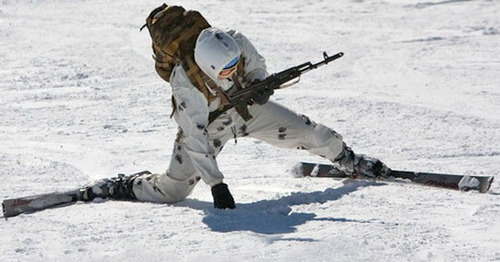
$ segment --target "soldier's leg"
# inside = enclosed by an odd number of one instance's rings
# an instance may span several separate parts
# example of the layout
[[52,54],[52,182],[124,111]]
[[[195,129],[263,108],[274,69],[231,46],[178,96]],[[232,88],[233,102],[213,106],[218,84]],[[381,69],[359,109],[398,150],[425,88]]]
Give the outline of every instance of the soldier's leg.
[[[133,189],[137,199],[144,201],[173,203],[183,200],[191,193],[195,186],[201,178],[197,172],[193,164],[191,159],[185,150],[185,146],[181,134],[176,141],[168,170],[162,174],[153,174],[141,176],[135,179]],[[225,144],[231,137],[231,132],[230,128],[222,128],[219,126],[228,126],[231,120],[222,116],[207,128],[209,135],[209,144],[214,147],[215,155],[220,152]]]
[[135,179],[133,187],[134,192],[138,200],[145,201],[154,202],[173,203],[181,201],[189,195],[200,179],[194,166],[188,154],[186,153],[184,144],[180,138],[175,143],[168,170],[164,173],[160,174],[151,174],[138,177]]
[[251,106],[248,111],[255,117],[246,123],[240,119],[238,124],[239,135],[247,135],[264,141],[276,146],[286,148],[294,148],[308,151],[314,154],[328,159],[339,166],[340,171],[349,173],[355,175],[360,175],[374,177],[385,176],[389,170],[382,162],[377,159],[354,153],[343,141],[343,137],[332,129],[321,124],[318,124],[304,115],[298,114],[291,110],[270,100],[267,104]]
[[[180,201],[186,198],[191,192],[200,179],[190,157],[186,152],[182,137],[180,134],[175,143],[169,167],[165,173],[159,174],[153,174],[146,171],[127,176],[123,175],[119,175],[118,177],[102,179],[91,183],[83,188],[82,193],[84,200],[90,201],[97,197],[103,198],[124,199],[137,199],[143,201],[153,202],[172,203]],[[233,124],[232,117],[224,113],[207,128],[209,135],[209,144],[214,147],[215,155],[219,154],[225,144],[233,135],[231,128]]]
[[254,118],[245,123],[240,120],[237,126],[238,135],[243,136],[247,135],[281,148],[291,148],[305,150],[333,161],[343,150],[343,143],[342,136],[331,129],[321,124],[316,123],[304,115],[298,114],[291,110],[277,103],[270,101],[263,105],[256,105],[249,107],[249,111]]
[[182,141],[175,142],[175,144],[169,168],[164,174],[153,174],[147,171],[128,176],[120,175],[118,177],[102,179],[91,183],[82,189],[82,199],[88,201],[98,197],[102,198],[123,199],[131,200],[136,199],[142,201],[168,203],[174,203],[183,200],[193,189],[200,179],[188,156],[184,150]]

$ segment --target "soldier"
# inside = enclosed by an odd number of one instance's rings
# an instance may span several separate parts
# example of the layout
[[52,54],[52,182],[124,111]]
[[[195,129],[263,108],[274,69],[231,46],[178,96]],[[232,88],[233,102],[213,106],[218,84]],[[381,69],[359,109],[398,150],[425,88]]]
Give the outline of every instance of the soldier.
[[222,174],[218,168],[216,158],[226,142],[232,138],[248,136],[281,148],[300,149],[328,159],[336,165],[339,171],[354,176],[363,176],[375,178],[384,177],[388,174],[389,168],[377,159],[356,154],[343,141],[342,136],[331,129],[268,99],[274,91],[266,90],[254,94],[248,108],[253,118],[247,121],[233,108],[218,113],[216,118],[210,121],[210,115],[219,110],[224,102],[224,95],[262,80],[268,76],[265,60],[243,34],[233,30],[225,31],[211,27],[202,31],[197,38],[194,50],[194,59],[197,65],[216,87],[219,92],[212,91],[211,100],[194,85],[183,66],[179,63],[173,68],[169,79],[175,104],[174,118],[179,127],[179,133],[175,142],[169,169],[163,174],[140,173],[133,175],[95,181],[82,189],[83,199],[89,201],[95,198],[134,199],[153,202],[172,203],[185,199],[200,179],[211,187],[215,208],[235,208],[235,203]]

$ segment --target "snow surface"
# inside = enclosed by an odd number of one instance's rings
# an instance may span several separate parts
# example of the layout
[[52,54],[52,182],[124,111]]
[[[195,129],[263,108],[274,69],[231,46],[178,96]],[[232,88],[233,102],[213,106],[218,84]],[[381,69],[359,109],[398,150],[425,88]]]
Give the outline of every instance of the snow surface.
[[[395,0],[373,1],[357,0],[317,1],[310,0],[244,1],[195,0],[170,2],[201,11],[213,25],[237,29],[245,33],[267,59],[270,73],[308,61],[320,61],[322,51],[345,52],[345,56],[332,64],[309,73],[294,87],[276,92],[274,99],[338,131],[355,150],[380,158],[393,168],[400,169],[496,176],[490,193],[464,192],[421,186],[404,182],[350,182],[319,178],[294,178],[289,171],[299,161],[324,161],[301,151],[282,150],[252,139],[239,139],[237,145],[230,141],[219,158],[219,163],[238,205],[236,210],[213,210],[209,186],[200,183],[188,199],[175,205],[111,201],[74,205],[0,220],[0,261],[202,261],[319,261],[500,261],[500,255],[500,35],[500,2],[484,0]],[[170,118],[170,88],[154,71],[148,32],[138,32],[146,16],[162,1],[108,0],[1,0],[0,6],[0,199],[10,198],[74,188],[95,179],[145,170],[161,173],[167,167],[176,130],[174,122]]]

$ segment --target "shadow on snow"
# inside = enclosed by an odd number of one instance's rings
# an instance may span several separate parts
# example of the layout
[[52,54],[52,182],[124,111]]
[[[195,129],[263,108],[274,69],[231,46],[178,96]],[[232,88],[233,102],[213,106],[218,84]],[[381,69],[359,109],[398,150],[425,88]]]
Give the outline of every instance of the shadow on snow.
[[354,222],[361,223],[368,223],[371,221],[363,220],[354,220],[343,218],[316,218],[316,214],[312,213],[302,213],[292,212],[290,207],[295,205],[320,204],[339,199],[363,187],[370,186],[380,186],[385,184],[371,181],[356,181],[338,188],[329,188],[324,191],[320,191],[305,193],[299,192],[274,200],[264,200],[252,203],[240,204],[233,210],[222,210],[214,209],[212,203],[189,199],[175,205],[186,206],[201,210],[206,214],[202,221],[214,231],[220,232],[243,231],[249,231],[264,234],[272,234],[291,233],[296,231],[296,227],[310,221]]

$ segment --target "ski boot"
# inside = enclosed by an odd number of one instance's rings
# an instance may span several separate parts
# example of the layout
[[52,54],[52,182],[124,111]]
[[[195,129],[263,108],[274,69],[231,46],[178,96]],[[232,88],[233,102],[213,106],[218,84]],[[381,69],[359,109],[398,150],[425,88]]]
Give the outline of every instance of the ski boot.
[[359,177],[363,178],[384,179],[388,177],[390,170],[385,164],[378,159],[370,157],[360,154],[355,154],[352,149],[344,144],[343,150],[335,160],[334,163],[340,167],[333,169],[329,172],[343,172],[349,175],[354,178],[358,178]]
[[106,199],[108,198],[120,200],[121,199],[126,199],[131,200],[136,199],[132,189],[134,180],[139,176],[146,174],[152,174],[148,171],[143,171],[141,172],[127,176],[123,174],[120,174],[116,177],[103,179],[92,182],[80,189],[81,199],[84,201],[92,201],[97,198]]
[[370,178],[380,179],[384,179],[389,176],[390,170],[385,164],[378,159],[361,155],[356,155],[354,163],[354,174],[358,176]]

